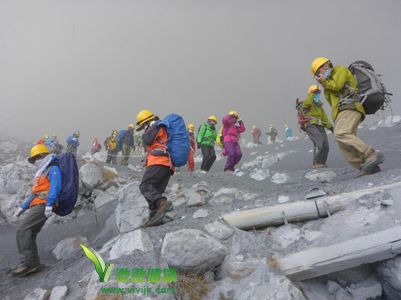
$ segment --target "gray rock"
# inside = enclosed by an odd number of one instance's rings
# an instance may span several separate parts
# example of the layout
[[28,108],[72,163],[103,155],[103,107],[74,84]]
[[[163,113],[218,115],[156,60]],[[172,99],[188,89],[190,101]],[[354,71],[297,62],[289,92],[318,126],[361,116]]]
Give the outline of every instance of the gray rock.
[[81,180],[84,184],[92,189],[101,184],[102,184],[103,180],[102,169],[97,165],[93,163],[86,163],[86,164],[82,166],[79,170],[79,175]]
[[95,198],[96,209],[97,208],[99,208],[104,205],[108,203],[112,202],[116,200],[115,196],[109,193],[105,192],[101,193]]
[[67,286],[55,286],[51,291],[50,296],[48,300],[63,300],[67,297],[66,296],[68,290]]
[[384,261],[378,263],[376,269],[377,277],[382,284],[383,288],[383,292],[387,299],[401,299],[401,256],[396,256],[398,257]]
[[116,224],[120,232],[123,233],[135,230],[141,227],[146,223],[149,218],[149,211],[148,204],[144,197],[141,194],[139,190],[139,182],[134,182],[125,186],[119,191],[118,196],[118,204],[116,208]]
[[205,203],[202,196],[196,191],[193,189],[188,189],[185,194],[186,198],[188,199],[187,204],[188,207],[194,207],[203,206]]
[[268,299],[283,300],[305,300],[305,298],[300,290],[293,285],[291,281],[268,266],[259,262],[258,266],[254,272],[240,280],[231,278],[230,276],[225,277],[224,279],[216,282],[214,287],[211,288],[205,299],[230,299],[253,300],[264,300]]
[[228,226],[220,222],[216,221],[215,222],[205,225],[205,228],[208,232],[211,235],[215,238],[219,239],[220,240],[225,240],[229,238],[234,232],[234,230]]
[[227,256],[222,263],[217,273],[217,279],[222,279],[227,276],[228,276],[234,279],[240,279],[246,277],[255,271],[255,270],[261,262],[258,260],[253,260],[241,261],[231,256]]
[[131,255],[136,249],[143,252],[148,251],[148,252],[153,251],[153,245],[147,233],[142,230],[136,230],[128,233],[125,233],[119,236],[112,247],[110,251],[110,260],[113,260],[125,255]]
[[230,204],[233,202],[234,198],[234,196],[222,195],[216,198],[213,198],[210,202],[210,203],[219,205]]
[[333,296],[335,300],[352,300],[352,297],[350,293],[349,293],[344,289],[337,283],[333,281],[328,281],[327,284],[328,292]]
[[325,171],[319,170],[313,170],[306,173],[304,177],[312,181],[324,183],[332,181],[336,176],[336,173],[332,172],[334,171],[328,170],[326,169]]
[[353,300],[354,300],[376,299],[382,296],[382,287],[379,281],[372,277],[362,282],[360,282],[356,284],[350,284],[352,285],[346,289],[351,293],[352,297],[353,295]]
[[40,287],[37,288],[24,297],[24,300],[47,300],[49,296],[50,292],[47,290],[43,289]]
[[75,237],[73,238],[67,238],[63,240],[58,243],[53,251],[53,253],[58,260],[62,260],[67,259],[73,257],[77,254],[77,252],[81,251],[80,243],[82,243],[86,245],[88,244],[88,240],[84,237]]
[[226,247],[209,236],[198,230],[194,229],[184,229],[166,234],[161,251],[163,257],[170,267],[176,268],[177,270],[189,273],[198,273],[202,274],[221,264],[228,251]]
[[184,197],[179,197],[178,199],[173,200],[173,202],[172,203],[174,207],[177,207],[187,202],[187,199]]
[[207,210],[205,209],[201,209],[197,210],[193,215],[193,218],[204,218],[208,216],[209,214]]

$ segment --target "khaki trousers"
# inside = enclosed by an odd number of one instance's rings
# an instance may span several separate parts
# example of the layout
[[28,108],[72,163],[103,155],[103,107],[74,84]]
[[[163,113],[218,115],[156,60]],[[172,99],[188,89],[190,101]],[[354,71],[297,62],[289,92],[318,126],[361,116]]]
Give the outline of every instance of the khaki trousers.
[[334,134],[335,138],[344,157],[353,167],[359,170],[361,169],[361,165],[365,162],[366,158],[370,155],[375,151],[371,146],[367,145],[360,139],[356,136],[357,134],[358,126],[360,123],[363,115],[359,112],[354,110],[344,110],[339,113],[335,122]]

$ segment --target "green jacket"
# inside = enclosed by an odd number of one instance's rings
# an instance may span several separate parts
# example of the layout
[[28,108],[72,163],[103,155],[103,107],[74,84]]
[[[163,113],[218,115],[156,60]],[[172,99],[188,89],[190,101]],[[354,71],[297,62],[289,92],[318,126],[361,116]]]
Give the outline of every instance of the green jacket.
[[210,146],[214,146],[217,137],[217,133],[214,126],[213,125],[209,123],[204,123],[200,128],[197,137],[197,144]]
[[[352,88],[356,90],[356,80],[354,76],[349,69],[343,66],[334,66],[332,73],[328,78],[322,80],[321,84],[324,88],[324,94],[326,99],[329,103],[332,109],[332,117],[333,121],[335,121],[339,112],[339,97],[340,93],[346,93],[347,89],[343,87],[347,84]],[[354,104],[348,105],[346,109],[356,110],[360,112],[363,116],[362,121],[365,117],[365,112],[362,105],[358,100]]]
[[303,101],[302,108],[305,118],[310,119],[307,124],[314,124],[321,125],[329,129],[333,127],[331,123],[330,122],[321,102],[317,104],[313,102],[313,94],[309,93],[307,98]]

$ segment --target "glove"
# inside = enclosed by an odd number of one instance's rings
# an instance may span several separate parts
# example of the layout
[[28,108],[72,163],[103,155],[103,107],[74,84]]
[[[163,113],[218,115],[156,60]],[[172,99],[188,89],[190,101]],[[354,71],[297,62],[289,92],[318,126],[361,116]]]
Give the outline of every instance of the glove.
[[46,218],[48,218],[52,216],[53,212],[53,207],[49,206],[46,206],[45,209],[45,214]]
[[197,144],[197,148],[200,149],[201,148],[201,144]]
[[238,118],[237,120],[238,122],[242,122],[242,119]]
[[332,127],[330,128],[329,129],[333,134],[334,132],[334,127]]
[[23,208],[19,207],[18,207],[14,215],[14,217],[19,217],[25,210]]

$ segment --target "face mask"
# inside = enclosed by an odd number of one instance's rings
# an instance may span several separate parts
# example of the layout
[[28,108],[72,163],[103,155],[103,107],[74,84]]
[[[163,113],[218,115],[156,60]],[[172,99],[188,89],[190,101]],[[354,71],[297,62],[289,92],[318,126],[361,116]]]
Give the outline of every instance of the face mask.
[[317,103],[315,104],[319,103],[321,98],[319,97],[321,97],[321,93],[318,93],[313,95],[313,99],[314,103]]
[[323,76],[326,80],[329,76],[330,76],[332,72],[332,68],[327,69],[324,73]]
[[42,164],[44,159],[43,158],[38,160],[35,160],[34,164],[37,168],[41,168],[40,167]]

